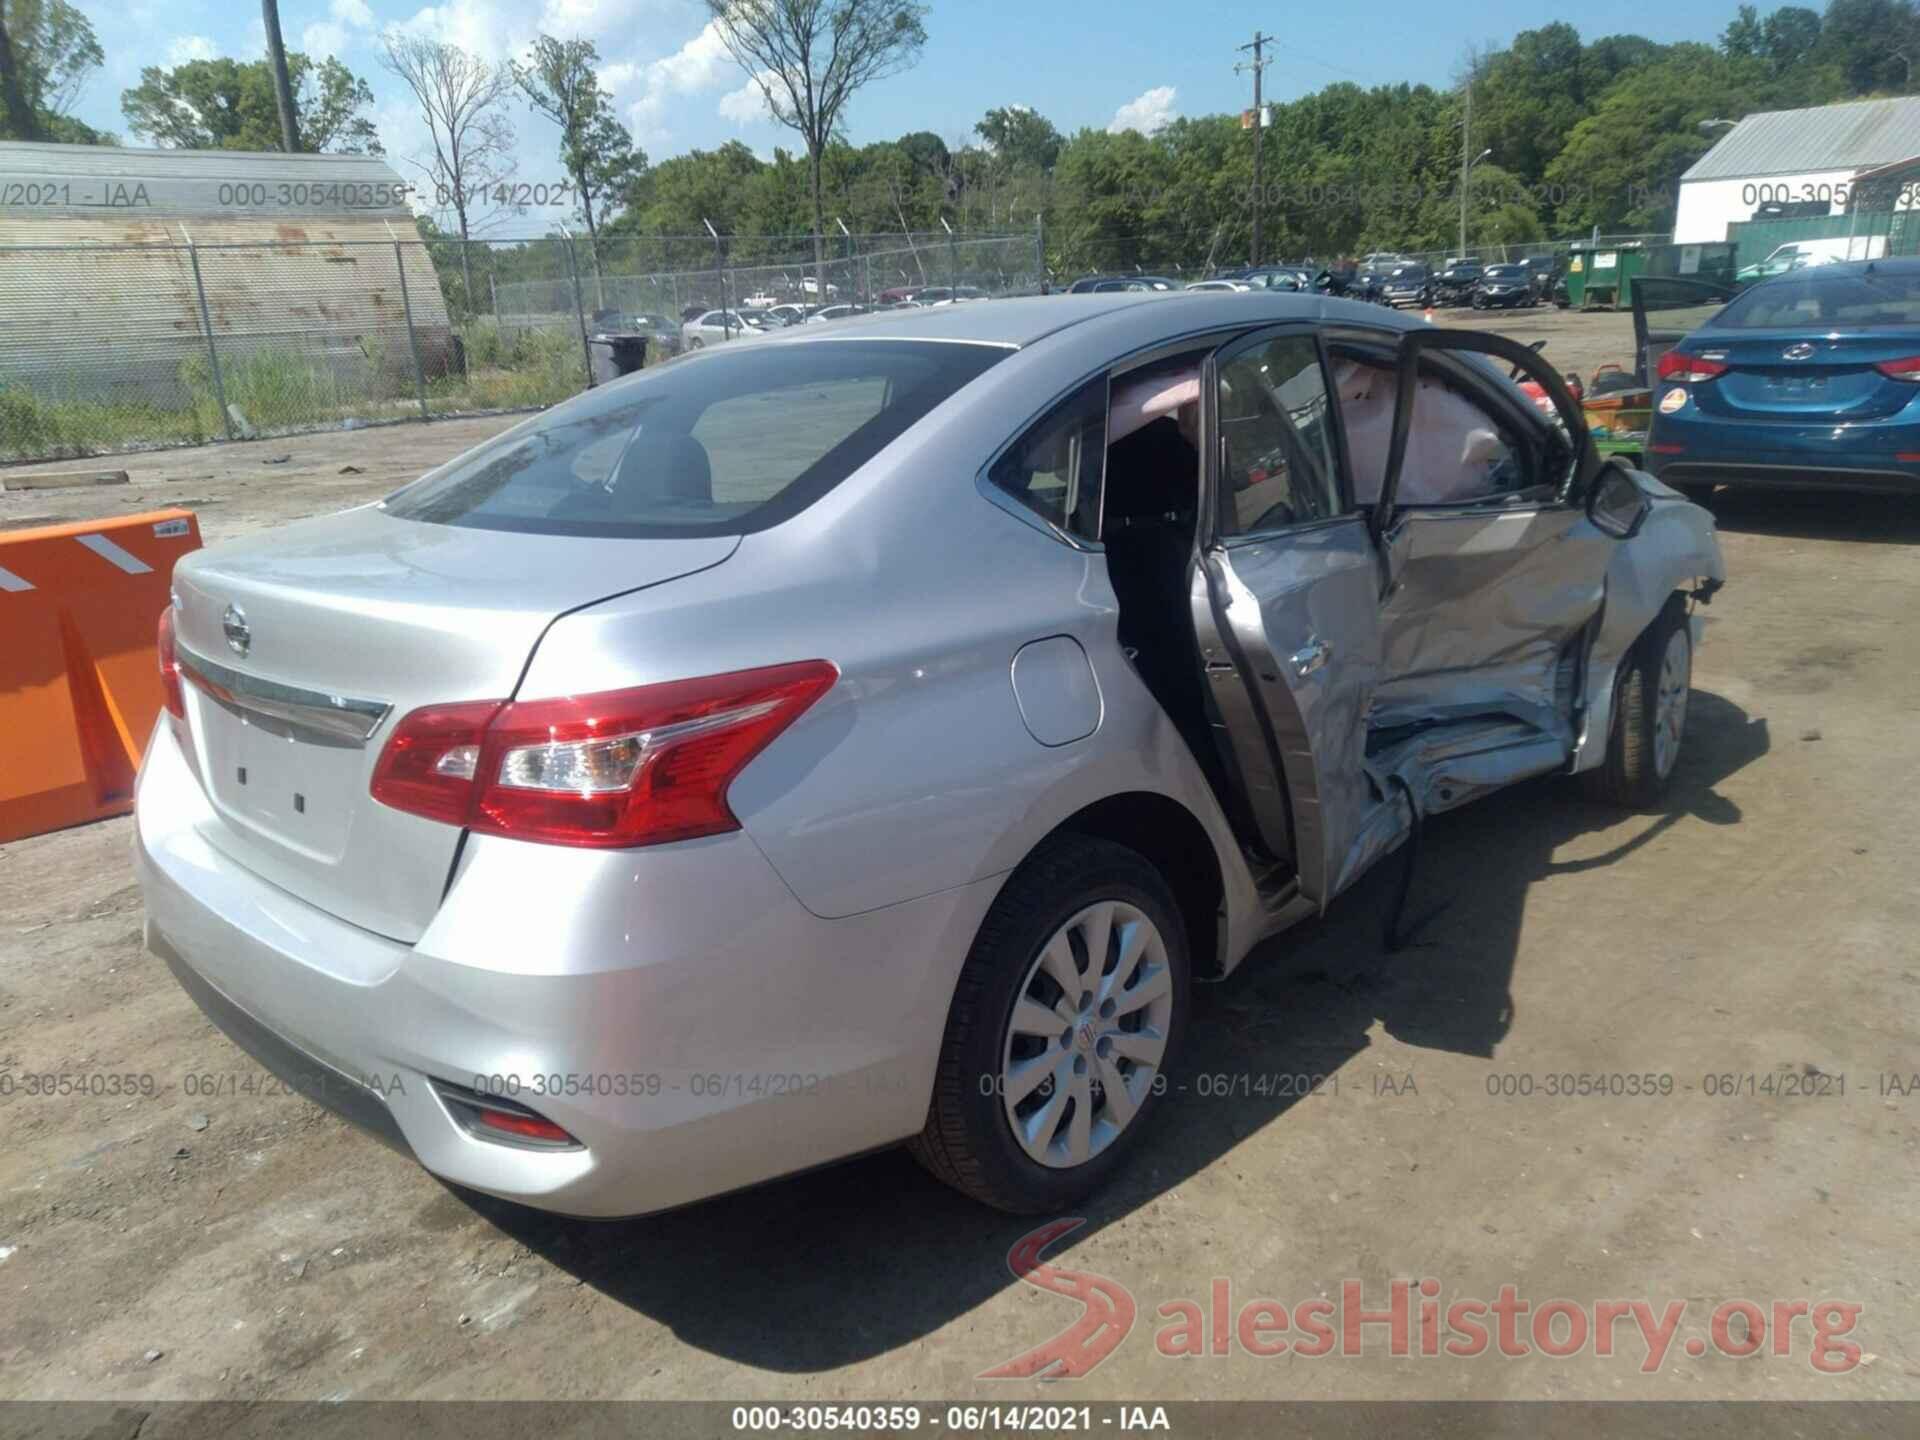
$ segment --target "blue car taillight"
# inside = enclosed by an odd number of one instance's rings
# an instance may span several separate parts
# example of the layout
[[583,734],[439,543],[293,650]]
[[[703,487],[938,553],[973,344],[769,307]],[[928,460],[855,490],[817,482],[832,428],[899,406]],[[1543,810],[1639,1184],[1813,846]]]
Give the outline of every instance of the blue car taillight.
[[1694,383],[1707,381],[1724,374],[1729,367],[1723,362],[1685,353],[1678,350],[1670,350],[1660,357],[1656,366],[1657,377],[1661,382]]

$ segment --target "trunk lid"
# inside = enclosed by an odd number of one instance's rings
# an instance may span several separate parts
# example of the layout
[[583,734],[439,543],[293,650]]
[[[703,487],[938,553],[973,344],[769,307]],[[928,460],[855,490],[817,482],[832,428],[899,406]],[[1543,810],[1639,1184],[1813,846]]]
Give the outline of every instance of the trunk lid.
[[418,939],[438,907],[461,833],[458,828],[406,814],[375,802],[369,792],[374,766],[396,720],[428,703],[510,698],[545,627],[569,610],[717,565],[737,549],[738,537],[648,539],[547,536],[414,522],[368,507],[193,554],[174,575],[180,659],[206,678],[186,687],[191,759],[212,806],[205,837],[215,848],[264,879],[349,922],[408,943]]
[[1911,335],[1831,335],[1791,329],[1757,332],[1736,331],[1697,335],[1687,347],[1692,352],[1727,363],[1729,370],[1709,384],[1696,387],[1695,401],[1703,413],[1729,419],[1794,423],[1844,423],[1882,419],[1900,412],[1916,395],[1915,383],[1891,379],[1874,368],[1878,362],[1911,357],[1920,347]]

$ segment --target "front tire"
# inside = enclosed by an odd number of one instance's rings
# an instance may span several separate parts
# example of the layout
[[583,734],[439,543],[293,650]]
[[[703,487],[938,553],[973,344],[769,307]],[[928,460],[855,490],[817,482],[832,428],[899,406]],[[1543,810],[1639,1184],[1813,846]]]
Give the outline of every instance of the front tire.
[[1645,811],[1660,808],[1678,761],[1684,735],[1691,680],[1691,632],[1683,600],[1676,594],[1635,643],[1622,666],[1617,686],[1606,761],[1588,776],[1590,788],[1597,797],[1629,809]]
[[1179,909],[1161,873],[1139,853],[1104,839],[1068,834],[1048,841],[1017,870],[995,901],[966,959],[951,1007],[926,1126],[908,1149],[937,1178],[989,1206],[1015,1213],[1058,1212],[1107,1183],[1139,1142],[1185,1028],[1190,972],[1186,933]]

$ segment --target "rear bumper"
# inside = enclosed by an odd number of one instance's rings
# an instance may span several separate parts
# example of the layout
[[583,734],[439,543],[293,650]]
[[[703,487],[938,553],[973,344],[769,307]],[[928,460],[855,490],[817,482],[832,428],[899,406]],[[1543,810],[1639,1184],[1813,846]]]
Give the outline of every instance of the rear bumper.
[[[147,908],[147,941],[215,1024],[289,1084],[406,1151],[444,1179],[517,1202],[580,1216],[626,1216],[686,1203],[899,1140],[922,1126],[954,979],[998,878],[834,922],[803,909],[744,833],[639,852],[589,852],[470,838],[439,914],[416,946],[403,945],[346,923],[269,884],[211,847],[200,833],[211,811],[164,722],[150,744],[136,799],[135,861]],[[578,1150],[533,1150],[474,1137],[440,1098],[431,1081],[501,1094],[550,1118],[583,1142]]]
[[1890,463],[1882,467],[1873,463],[1875,457],[1863,456],[1859,465],[1839,465],[1805,459],[1719,461],[1648,454],[1646,468],[1665,483],[1682,486],[1717,485],[1746,488],[1857,491],[1889,493],[1913,493],[1920,490],[1920,467],[1902,468]]

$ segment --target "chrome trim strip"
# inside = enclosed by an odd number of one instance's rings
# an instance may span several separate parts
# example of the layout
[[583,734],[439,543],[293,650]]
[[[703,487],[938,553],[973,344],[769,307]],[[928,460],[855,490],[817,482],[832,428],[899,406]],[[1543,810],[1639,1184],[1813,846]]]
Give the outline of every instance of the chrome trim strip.
[[390,704],[310,690],[252,676],[200,656],[179,645],[175,648],[182,676],[216,700],[237,709],[364,746],[392,711]]

